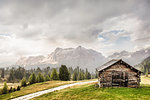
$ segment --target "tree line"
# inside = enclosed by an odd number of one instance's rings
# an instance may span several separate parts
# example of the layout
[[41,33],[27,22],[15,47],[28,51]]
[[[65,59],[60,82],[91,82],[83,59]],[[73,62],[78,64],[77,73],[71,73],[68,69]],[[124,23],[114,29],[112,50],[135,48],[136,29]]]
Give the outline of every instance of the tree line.
[[[75,81],[88,79],[97,78],[97,74],[91,73],[87,70],[89,69],[84,70],[78,67],[74,68],[74,69],[71,67],[67,68],[66,65],[61,65],[61,67],[59,68],[52,68],[52,69],[49,67],[41,69],[38,67],[37,69],[33,69],[27,70],[22,67],[8,69],[2,69],[1,72],[1,81],[3,78],[5,82],[6,81],[4,84],[4,86],[0,93],[3,94],[12,92],[18,90],[19,92],[20,88],[20,87],[24,87],[28,85],[35,84],[33,83],[38,83],[47,81],[56,80],[68,81],[71,80]],[[12,83],[16,82],[20,82],[21,80],[21,85],[16,88],[18,89],[12,88],[12,87],[8,89],[6,82],[12,82]]]
[[[38,81],[51,80],[49,79],[54,80],[74,80],[74,81],[87,79],[96,78],[97,76],[97,74],[95,73],[90,73],[87,68],[86,70],[85,68],[85,70],[78,67],[74,68],[74,69],[71,67],[67,68],[66,65],[61,65],[61,67],[60,68],[56,67],[58,68],[53,68],[47,67],[42,69],[38,67],[39,68],[33,69],[28,69],[28,70],[22,67],[14,68],[15,67],[9,68],[5,68],[7,69],[1,68],[0,71],[0,81],[3,82],[7,82],[12,83],[19,82],[24,78],[29,79],[30,76],[34,73],[37,77],[36,81],[37,80]],[[63,74],[63,73],[67,73],[68,74]]]

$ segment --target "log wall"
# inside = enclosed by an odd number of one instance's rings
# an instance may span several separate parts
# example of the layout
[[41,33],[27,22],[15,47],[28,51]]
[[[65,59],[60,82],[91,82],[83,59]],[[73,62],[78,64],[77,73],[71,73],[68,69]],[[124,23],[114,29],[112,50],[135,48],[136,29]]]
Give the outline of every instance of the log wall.
[[[100,87],[111,87],[116,86],[121,87],[119,86],[126,87],[132,87],[136,88],[140,86],[140,73],[135,71],[128,67],[129,66],[124,64],[118,63],[114,65],[113,65],[110,67],[100,72],[99,73],[99,83]],[[115,77],[119,77],[118,79]],[[115,82],[117,83],[119,84],[115,84]]]

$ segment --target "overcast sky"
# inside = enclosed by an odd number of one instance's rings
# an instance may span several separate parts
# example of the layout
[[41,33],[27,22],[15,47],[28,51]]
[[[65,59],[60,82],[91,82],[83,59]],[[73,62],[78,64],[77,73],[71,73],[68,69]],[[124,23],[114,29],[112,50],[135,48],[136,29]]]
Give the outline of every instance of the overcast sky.
[[52,52],[55,48],[59,47],[64,48],[81,46],[101,52],[103,55],[107,56],[115,52],[118,52],[123,50],[130,51],[135,51],[140,49],[149,47],[150,45],[150,0],[0,0],[0,62],[1,66],[13,64],[22,56],[39,55],[46,55]]

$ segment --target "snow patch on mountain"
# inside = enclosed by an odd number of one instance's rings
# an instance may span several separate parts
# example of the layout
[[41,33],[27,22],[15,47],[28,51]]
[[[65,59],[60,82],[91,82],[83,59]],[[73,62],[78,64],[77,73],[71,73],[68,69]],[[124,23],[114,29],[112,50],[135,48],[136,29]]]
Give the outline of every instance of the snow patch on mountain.
[[96,51],[91,49],[87,49],[81,46],[76,47],[78,48],[64,48],[66,49],[60,48],[56,48],[55,51],[47,55],[46,57],[42,56],[34,56],[24,57],[19,59],[16,64],[18,65],[25,66],[23,67],[28,66],[32,66],[49,65],[47,64],[54,65],[59,65],[64,64],[68,66],[69,67],[75,67],[80,66],[82,68],[88,68],[90,70],[95,71],[95,68],[99,66],[105,62],[106,60],[106,58],[100,53]]
[[87,49],[81,46],[76,47],[78,48],[64,48],[66,49],[61,48],[57,48],[51,53],[46,56],[35,56],[23,57],[18,60],[16,64],[17,65],[23,66],[26,68],[33,68],[30,66],[39,67],[44,67],[51,66],[55,67],[56,66],[58,67],[63,64],[68,66],[69,67],[76,67],[78,66],[82,68],[87,68],[91,71],[95,71],[95,69],[103,64],[107,61],[113,59],[122,59],[126,61],[127,62],[132,65],[136,65],[138,64],[146,58],[150,56],[150,48],[142,49],[138,51],[134,52],[130,52],[126,51],[117,52],[107,57],[107,58],[105,57],[100,53],[96,51],[91,49]]
[[109,56],[108,59],[115,59],[113,58],[118,59],[122,59],[131,64],[134,65],[141,63],[144,59],[150,56],[150,48],[145,48],[147,49],[142,49],[135,52],[122,51],[122,52],[117,53],[117,52]]

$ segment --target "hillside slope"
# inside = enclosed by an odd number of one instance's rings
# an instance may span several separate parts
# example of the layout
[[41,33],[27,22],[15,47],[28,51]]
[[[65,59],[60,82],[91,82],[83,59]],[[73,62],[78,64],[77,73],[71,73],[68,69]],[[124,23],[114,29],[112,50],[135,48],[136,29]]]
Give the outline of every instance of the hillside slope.
[[150,48],[145,48],[147,49],[142,49],[134,52],[130,52],[126,51],[117,52],[109,56],[108,59],[122,59],[126,61],[127,62],[132,65],[136,65],[140,63],[145,59],[150,56]]
[[141,63],[136,66],[137,68],[141,69],[141,72],[142,70],[145,74],[146,72],[150,73],[150,56],[148,57],[141,62]]

